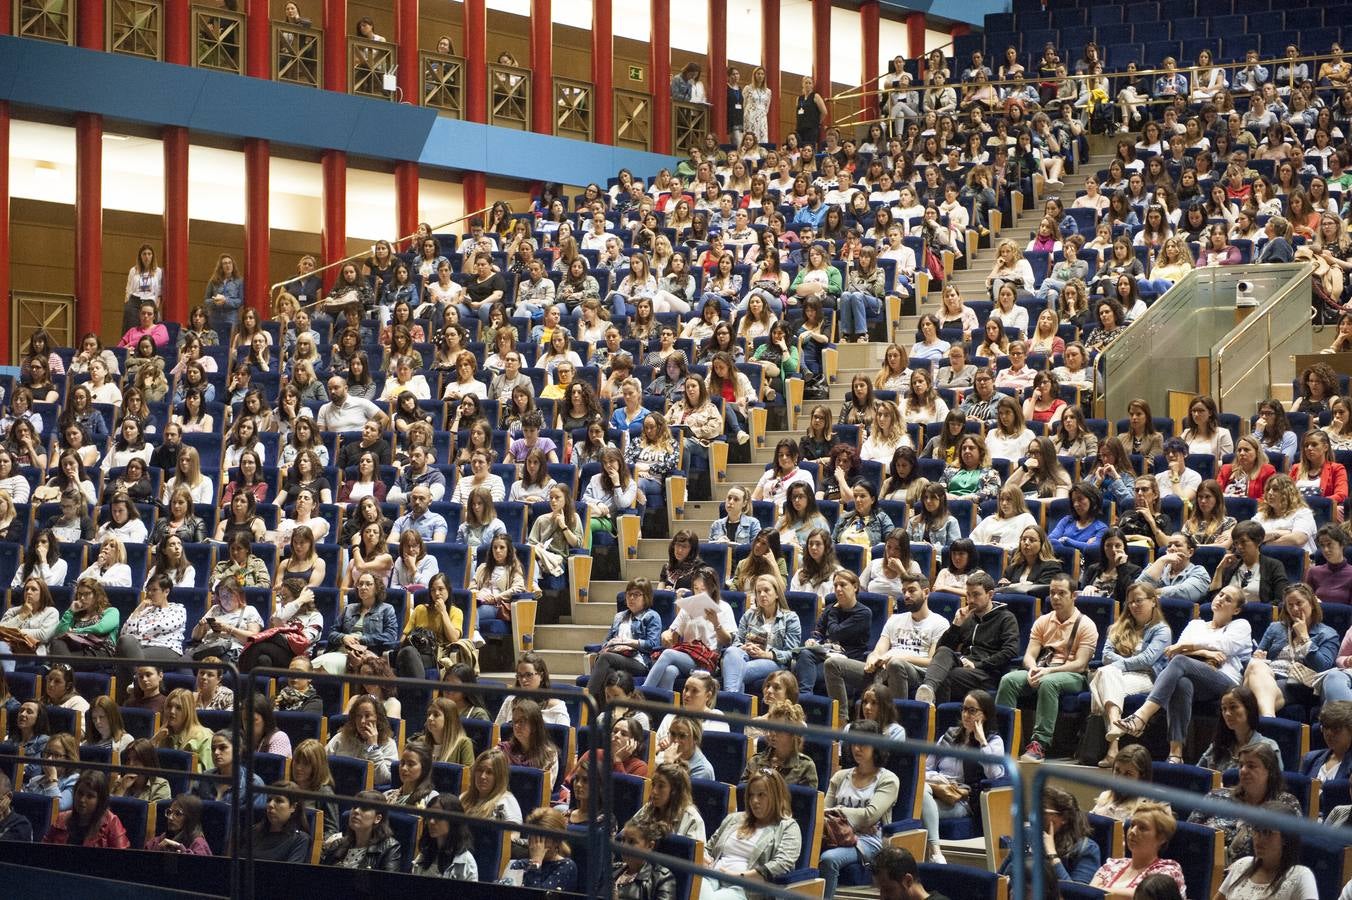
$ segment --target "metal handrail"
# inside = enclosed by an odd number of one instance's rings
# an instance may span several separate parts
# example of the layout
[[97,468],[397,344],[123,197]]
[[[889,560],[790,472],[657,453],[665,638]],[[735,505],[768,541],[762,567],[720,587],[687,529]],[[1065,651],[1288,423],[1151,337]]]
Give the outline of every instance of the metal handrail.
[[[369,256],[369,250],[348,255],[336,261],[316,268],[307,274],[315,275],[341,266],[354,261],[364,259]],[[432,232],[438,231],[448,226],[488,213],[492,208],[492,204],[483,208],[460,216],[431,227]],[[295,275],[273,284],[269,288],[269,296],[271,300],[275,300],[279,291],[292,281],[297,279],[300,275]],[[417,231],[390,242],[396,247],[417,237]],[[323,298],[319,298],[313,303],[307,305],[307,307],[322,302]]]

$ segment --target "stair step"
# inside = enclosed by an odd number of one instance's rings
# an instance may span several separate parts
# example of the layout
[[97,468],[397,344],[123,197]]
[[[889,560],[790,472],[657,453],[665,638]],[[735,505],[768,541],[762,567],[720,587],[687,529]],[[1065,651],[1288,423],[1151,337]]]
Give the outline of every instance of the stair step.
[[534,650],[544,659],[552,678],[565,678],[570,682],[579,675],[588,674],[587,661],[587,656],[580,648],[575,650],[543,649]]
[[595,601],[578,603],[572,606],[570,620],[577,626],[597,626],[608,627],[612,622],[617,609],[613,602],[603,600],[598,596]]
[[534,638],[534,647],[537,651],[546,650],[575,651],[586,645],[603,643],[607,635],[609,622],[603,625],[581,625],[577,624],[537,625]]

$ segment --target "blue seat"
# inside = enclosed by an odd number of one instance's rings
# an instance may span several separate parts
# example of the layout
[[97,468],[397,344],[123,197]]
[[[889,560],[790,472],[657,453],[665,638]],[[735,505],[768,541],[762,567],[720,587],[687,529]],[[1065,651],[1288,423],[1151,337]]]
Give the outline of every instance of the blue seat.
[[705,731],[700,749],[708,759],[719,781],[728,784],[735,784],[739,781],[748,761],[748,743],[745,735],[737,733]]
[[1181,791],[1194,794],[1203,795],[1218,785],[1218,773],[1213,770],[1191,765],[1162,762],[1153,762],[1151,776],[1153,783],[1174,787]]
[[278,728],[287,734],[294,748],[307,739],[322,740],[324,736],[323,725],[323,717],[317,713],[310,713],[299,711],[277,711],[275,715]]
[[691,801],[705,822],[707,834],[712,834],[709,828],[716,829],[734,810],[733,782],[713,781],[702,779],[691,779]]
[[108,809],[117,816],[123,826],[128,837],[131,849],[142,849],[147,838],[150,822],[150,810],[147,801],[121,796],[109,797]]
[[549,798],[548,787],[546,783],[546,773],[541,770],[530,767],[513,765],[509,767],[509,774],[508,778],[509,790],[519,803],[522,810],[533,809],[546,804]]
[[1174,837],[1163,851],[1162,856],[1176,861],[1182,870],[1190,897],[1212,897],[1219,884],[1215,881],[1216,866],[1223,862],[1225,833],[1207,826],[1180,820]]
[[34,840],[40,842],[47,832],[57,813],[58,798],[44,795],[20,791],[15,791],[12,795],[12,810],[27,819],[31,825]]
[[1002,896],[1000,875],[982,869],[950,863],[944,864],[920,863],[918,867],[918,879],[929,891],[938,892],[950,897],[960,897],[966,900],[998,900]]
[[331,774],[334,779],[334,792],[339,795],[352,796],[364,790],[372,789],[371,774],[371,763],[367,760],[350,757],[330,755],[327,758]]

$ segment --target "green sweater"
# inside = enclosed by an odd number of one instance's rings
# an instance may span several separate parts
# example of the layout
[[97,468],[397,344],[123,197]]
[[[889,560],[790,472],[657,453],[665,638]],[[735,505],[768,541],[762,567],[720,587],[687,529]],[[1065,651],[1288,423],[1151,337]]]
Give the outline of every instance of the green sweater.
[[54,636],[58,637],[68,632],[79,634],[85,634],[112,639],[119,630],[121,618],[119,610],[110,606],[104,612],[98,621],[94,624],[76,627],[72,627],[74,619],[74,609],[68,609],[62,614]]

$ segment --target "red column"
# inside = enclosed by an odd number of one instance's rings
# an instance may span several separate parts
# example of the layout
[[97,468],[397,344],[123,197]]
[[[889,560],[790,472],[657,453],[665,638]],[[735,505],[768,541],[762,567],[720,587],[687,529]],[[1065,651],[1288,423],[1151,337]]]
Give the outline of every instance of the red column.
[[463,44],[466,62],[466,89],[465,108],[468,121],[482,123],[487,122],[487,87],[486,0],[463,0]]
[[768,141],[777,143],[780,135],[780,100],[781,82],[780,57],[780,0],[761,0],[762,20],[762,68],[766,71],[767,85],[772,93],[768,113]]
[[397,47],[396,53],[397,65],[397,82],[404,101],[421,106],[421,68],[419,54],[419,0],[397,0],[394,10]]
[[[10,331],[11,312],[10,291],[10,261],[11,257],[9,207],[9,163],[10,113],[8,101],[0,101],[0,360],[9,363],[11,342]],[[0,13],[7,13],[6,2],[0,0]]]
[[554,134],[554,92],[552,74],[552,0],[532,0],[529,50],[533,77],[531,125],[533,131],[543,134]]
[[649,47],[650,84],[653,98],[652,112],[653,151],[664,154],[672,152],[672,122],[670,85],[671,79],[670,54],[670,0],[651,0],[651,36]]
[[191,60],[191,16],[187,3],[169,3],[164,6],[164,49],[166,62],[181,65],[189,65]]
[[186,322],[190,304],[188,300],[189,267],[189,143],[187,129],[182,127],[166,127],[162,136],[164,164],[164,211],[163,215],[164,247],[162,255],[164,274],[162,315],[165,321]]
[[76,17],[77,45],[86,49],[105,50],[105,0],[79,0]]
[[416,231],[419,220],[419,165],[415,162],[402,161],[395,165],[396,195],[396,227],[399,237],[411,235]]
[[831,0],[813,0],[812,5],[813,39],[813,65],[812,74],[815,88],[829,104],[832,93],[830,66],[831,28]]
[[923,12],[912,12],[907,15],[906,20],[908,44],[908,55],[914,59],[921,59],[923,68],[923,58],[925,53],[926,39],[926,18]]
[[613,143],[614,129],[613,75],[614,71],[613,48],[613,19],[612,0],[593,0],[592,49],[593,117],[595,142],[607,145]]
[[[346,155],[343,151],[325,150],[321,156],[323,217],[321,241],[324,259],[323,264],[328,265],[346,256]],[[336,273],[331,272],[324,280],[329,283]]]
[[[464,214],[468,216],[481,210],[487,206],[486,197],[486,179],[483,172],[466,172],[462,182],[463,192]],[[468,231],[468,220],[462,224],[461,231]]]
[[708,0],[709,33],[708,44],[708,97],[710,104],[713,130],[724,143],[728,140],[727,125],[727,76],[728,62],[727,39],[727,0]]
[[246,198],[243,275],[246,304],[266,316],[270,310],[270,219],[269,206],[270,150],[269,141],[258,139],[245,140]]
[[323,10],[324,51],[323,76],[324,89],[346,93],[347,89],[347,21],[346,0],[325,0]]
[[950,37],[955,38],[968,35],[971,31],[971,27],[966,23],[953,23],[949,30]]
[[272,39],[269,0],[249,0],[247,7],[245,50],[245,74],[251,77],[271,80],[271,69]]
[[76,116],[76,168],[74,290],[76,301],[76,321],[78,334],[93,332],[101,334],[103,258],[102,249],[102,120],[100,115],[83,113]]
[[861,45],[861,83],[867,91],[861,95],[860,108],[866,118],[877,118],[879,109],[879,100],[876,91],[876,83],[881,74],[879,54],[880,5],[879,0],[864,0],[860,7]]

